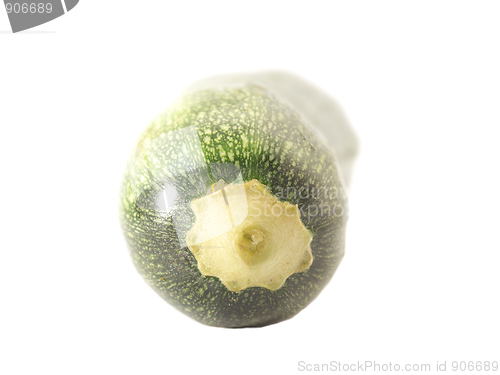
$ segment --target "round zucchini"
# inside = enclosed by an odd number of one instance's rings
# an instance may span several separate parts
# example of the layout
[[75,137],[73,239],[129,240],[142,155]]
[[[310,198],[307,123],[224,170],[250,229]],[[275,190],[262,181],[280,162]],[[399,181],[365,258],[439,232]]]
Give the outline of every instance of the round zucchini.
[[120,202],[121,226],[135,266],[147,283],[164,299],[182,312],[203,324],[222,327],[257,327],[275,323],[291,318],[313,301],[332,277],[344,254],[345,230],[348,213],[345,185],[350,177],[350,168],[356,152],[356,140],[335,102],[307,83],[289,74],[270,72],[265,73],[218,77],[200,82],[189,89],[145,130],[131,154],[121,187]]

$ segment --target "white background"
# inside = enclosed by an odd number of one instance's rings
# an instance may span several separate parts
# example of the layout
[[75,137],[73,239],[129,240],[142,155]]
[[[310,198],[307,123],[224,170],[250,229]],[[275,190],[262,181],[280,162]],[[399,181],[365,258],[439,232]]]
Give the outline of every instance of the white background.
[[[500,3],[483,1],[260,2],[100,1],[83,0],[67,15],[24,33],[12,35],[5,11],[0,11],[0,191],[1,195],[0,286],[0,374],[178,374],[182,373],[277,374],[300,373],[298,362],[313,363],[372,361],[401,365],[446,362],[451,373],[451,361],[499,361],[500,209],[499,147],[500,107]],[[293,72],[315,84],[340,101],[360,140],[361,148],[352,183],[346,255],[331,283],[310,306],[293,319],[267,328],[231,330],[203,326],[177,312],[148,288],[132,266],[117,220],[117,192],[128,154],[142,129],[188,85],[201,78],[222,73],[257,71],[270,68]]]

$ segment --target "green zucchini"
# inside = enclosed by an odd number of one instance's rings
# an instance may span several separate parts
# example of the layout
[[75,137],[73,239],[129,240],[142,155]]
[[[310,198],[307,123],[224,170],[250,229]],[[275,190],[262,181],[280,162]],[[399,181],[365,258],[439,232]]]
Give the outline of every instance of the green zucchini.
[[290,74],[270,72],[265,73],[217,77],[200,82],[189,89],[144,131],[129,159],[120,194],[120,217],[122,229],[135,266],[147,283],[164,299],[182,312],[203,324],[222,327],[257,327],[275,323],[291,318],[313,301],[332,277],[344,254],[345,232],[348,210],[345,189],[356,152],[356,140],[335,102],[309,84]]

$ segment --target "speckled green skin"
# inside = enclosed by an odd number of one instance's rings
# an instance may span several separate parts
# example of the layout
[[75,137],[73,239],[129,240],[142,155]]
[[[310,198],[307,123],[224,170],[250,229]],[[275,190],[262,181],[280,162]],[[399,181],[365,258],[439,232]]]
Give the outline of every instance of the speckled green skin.
[[[343,256],[347,208],[333,155],[314,136],[303,123],[301,116],[266,89],[249,84],[239,86],[208,88],[187,94],[150,125],[142,135],[132,156],[121,187],[120,212],[122,229],[136,268],[148,284],[163,298],[183,313],[206,325],[225,327],[239,327],[264,326],[291,318],[313,301],[332,277]],[[307,272],[292,274],[280,289],[273,291],[259,287],[248,288],[239,293],[231,292],[216,277],[203,277],[198,269],[196,260],[187,247],[180,247],[176,229],[182,222],[187,232],[195,220],[188,203],[206,193],[206,184],[215,183],[221,178],[228,182],[235,176],[234,165],[240,169],[244,181],[256,179],[268,187],[273,194],[299,206],[302,222],[313,234],[312,248],[313,262]],[[179,195],[177,205],[168,212],[159,211],[155,206],[158,195],[166,185],[174,186]],[[280,188],[308,186],[309,194],[282,196]],[[313,187],[337,189],[338,195],[322,194],[320,198],[312,196]],[[197,139],[189,139],[191,133],[175,132],[181,129],[195,125]],[[325,207],[324,214],[306,215],[308,207],[321,207]],[[199,149],[182,149],[178,144],[190,145],[201,144],[202,156]],[[326,214],[326,206],[337,207],[337,215]],[[205,168],[200,168],[200,159],[206,162]],[[338,206],[345,211],[340,215]]]

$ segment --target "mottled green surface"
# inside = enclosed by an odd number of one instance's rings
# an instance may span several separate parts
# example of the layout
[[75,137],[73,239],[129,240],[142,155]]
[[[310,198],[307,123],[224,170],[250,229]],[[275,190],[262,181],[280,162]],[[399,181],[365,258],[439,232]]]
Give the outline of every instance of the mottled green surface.
[[[120,215],[123,230],[134,264],[147,283],[162,297],[185,314],[207,325],[230,327],[261,326],[278,322],[292,317],[309,304],[330,280],[344,254],[344,241],[347,207],[332,154],[314,136],[303,123],[300,115],[264,88],[250,84],[205,89],[187,94],[149,126],[139,140],[137,149],[132,154],[122,186]],[[255,178],[268,187],[274,195],[300,207],[302,223],[313,232],[312,250],[313,263],[307,272],[292,274],[280,289],[273,291],[258,287],[249,288],[239,293],[231,292],[216,277],[202,277],[194,257],[186,246],[181,246],[182,236],[192,226],[194,218],[188,203],[206,193],[208,187],[221,179],[229,183],[236,177],[239,170],[245,182]],[[159,210],[156,201],[165,188],[177,191],[176,205],[168,211]],[[286,196],[286,188],[303,188],[301,196],[291,193]],[[324,189],[314,197],[312,191],[318,188]],[[337,204],[335,215],[331,212]]]

